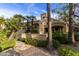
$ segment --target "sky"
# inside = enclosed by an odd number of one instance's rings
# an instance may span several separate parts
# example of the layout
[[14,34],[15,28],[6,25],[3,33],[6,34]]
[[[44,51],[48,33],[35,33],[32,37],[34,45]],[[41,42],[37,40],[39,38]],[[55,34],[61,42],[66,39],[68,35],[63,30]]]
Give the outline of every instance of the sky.
[[[47,12],[47,4],[45,3],[0,3],[0,16],[4,16],[5,18],[9,18],[16,14],[21,14],[25,16],[28,15],[33,15],[37,17],[37,19],[40,19],[41,16],[40,15]],[[61,8],[63,6],[60,4],[51,4],[50,8],[51,10],[51,17],[57,18],[56,17],[58,16],[56,14],[52,14],[52,10],[56,8]]]

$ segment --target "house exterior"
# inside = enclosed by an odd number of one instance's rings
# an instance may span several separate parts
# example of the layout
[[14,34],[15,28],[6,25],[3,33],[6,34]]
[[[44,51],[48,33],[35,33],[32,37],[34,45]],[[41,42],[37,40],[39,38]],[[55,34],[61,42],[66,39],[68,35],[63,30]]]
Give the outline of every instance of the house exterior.
[[[36,29],[37,27],[38,32],[37,30],[38,34],[46,34],[48,31],[48,27],[47,14],[45,13],[43,14],[41,14],[41,19],[36,21],[34,21],[34,25]],[[64,33],[68,33],[68,22],[66,22],[62,20],[56,20],[52,18],[51,17],[51,21],[52,25],[51,23],[52,27],[52,32],[59,31]],[[79,31],[78,28],[79,30],[79,28],[75,23],[74,27],[76,28],[73,28],[77,31]],[[30,21],[29,23],[31,23]],[[26,21],[26,23],[27,23],[27,22]]]
[[[68,23],[61,20],[55,20],[52,18],[51,17],[52,28],[52,32],[58,31],[66,33],[68,32]],[[48,25],[47,21],[48,23],[47,18],[47,14],[45,13],[43,14],[41,14],[41,20],[39,22],[39,34],[43,34],[48,32]]]

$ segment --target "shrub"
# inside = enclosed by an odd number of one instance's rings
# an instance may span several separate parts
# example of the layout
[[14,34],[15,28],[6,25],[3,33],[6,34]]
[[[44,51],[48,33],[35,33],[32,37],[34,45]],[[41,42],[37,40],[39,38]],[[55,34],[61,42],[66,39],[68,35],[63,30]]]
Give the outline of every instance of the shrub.
[[77,41],[79,41],[79,32],[75,32],[74,34],[76,42]]
[[43,40],[31,39],[25,39],[25,43],[28,44],[40,47],[45,47],[47,45],[47,41]]
[[0,52],[4,50],[15,46],[16,44],[16,40],[9,40],[5,42],[4,41],[1,45],[0,43]]
[[53,39],[53,47],[57,49],[58,48],[60,47],[60,42],[57,40]]
[[66,43],[67,41],[66,36],[67,35],[61,32],[57,32],[59,31],[53,33],[53,39],[57,40],[61,43]]
[[31,33],[38,33],[38,30],[35,28],[34,27],[31,31]]
[[16,42],[15,40],[9,40],[7,36],[7,31],[5,30],[1,30],[0,33],[0,52],[8,48],[13,47],[15,46]]
[[79,56],[79,52],[74,50],[74,49],[67,47],[62,48],[64,47],[58,49],[58,55],[63,56]]
[[35,45],[36,47],[37,43],[36,45],[36,40],[30,39],[25,39],[25,42],[26,44]]
[[25,42],[25,38],[22,38],[18,39],[18,41],[20,41]]
[[37,46],[40,47],[46,47],[47,45],[47,41],[45,40],[37,40]]
[[0,44],[7,41],[7,39],[6,32],[4,31],[0,31]]

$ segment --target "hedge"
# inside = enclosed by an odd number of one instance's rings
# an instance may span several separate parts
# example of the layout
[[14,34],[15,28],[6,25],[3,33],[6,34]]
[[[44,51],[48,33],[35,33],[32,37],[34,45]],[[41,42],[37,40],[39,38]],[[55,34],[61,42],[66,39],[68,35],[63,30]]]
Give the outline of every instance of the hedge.
[[58,32],[54,32],[52,35],[53,39],[57,40],[58,41],[63,44],[67,43],[67,38],[66,34],[65,34],[61,32],[57,31]]
[[46,47],[47,45],[47,41],[46,40],[42,40],[32,39],[25,39],[25,43],[28,44],[33,45],[39,47]]

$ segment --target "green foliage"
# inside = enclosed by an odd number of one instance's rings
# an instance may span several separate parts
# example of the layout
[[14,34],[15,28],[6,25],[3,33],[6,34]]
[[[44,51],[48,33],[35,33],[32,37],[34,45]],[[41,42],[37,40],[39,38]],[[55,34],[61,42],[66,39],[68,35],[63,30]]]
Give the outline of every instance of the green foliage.
[[4,41],[1,45],[0,43],[0,52],[6,49],[14,47],[16,44],[16,40],[14,38],[13,40],[9,40],[5,42]]
[[77,41],[79,41],[79,32],[75,32],[74,34],[76,42]]
[[25,43],[28,44],[35,45],[36,47],[36,40],[30,39],[25,39]]
[[57,49],[60,47],[60,42],[57,40],[53,39],[53,47]]
[[[22,27],[21,26],[20,22],[18,18],[12,18],[9,23],[9,24],[11,27],[12,28],[16,30],[18,30]],[[18,27],[18,25],[19,25],[19,26]]]
[[21,20],[19,15],[15,15],[12,19],[11,17],[8,21],[7,19],[6,23],[7,29],[13,31],[13,30],[16,31],[22,28]]
[[5,20],[4,17],[0,17],[0,24],[5,24]]
[[58,55],[63,56],[79,56],[79,52],[73,49],[68,47],[63,47],[65,48],[62,47],[58,49]]
[[38,30],[35,28],[34,27],[31,31],[31,33],[38,33]]
[[16,42],[15,40],[9,40],[7,36],[7,31],[5,30],[1,30],[0,33],[0,52],[8,48],[13,47],[15,46]]
[[0,31],[0,44],[6,41],[7,41],[7,39],[6,32],[4,31]]
[[45,47],[47,45],[47,41],[43,40],[31,39],[25,39],[25,43],[28,44],[33,45],[39,47]]
[[37,40],[37,46],[40,47],[46,47],[47,45],[47,41],[45,40]]
[[59,31],[53,33],[53,39],[57,40],[61,43],[67,43],[66,34],[65,34],[61,32],[57,32]]

